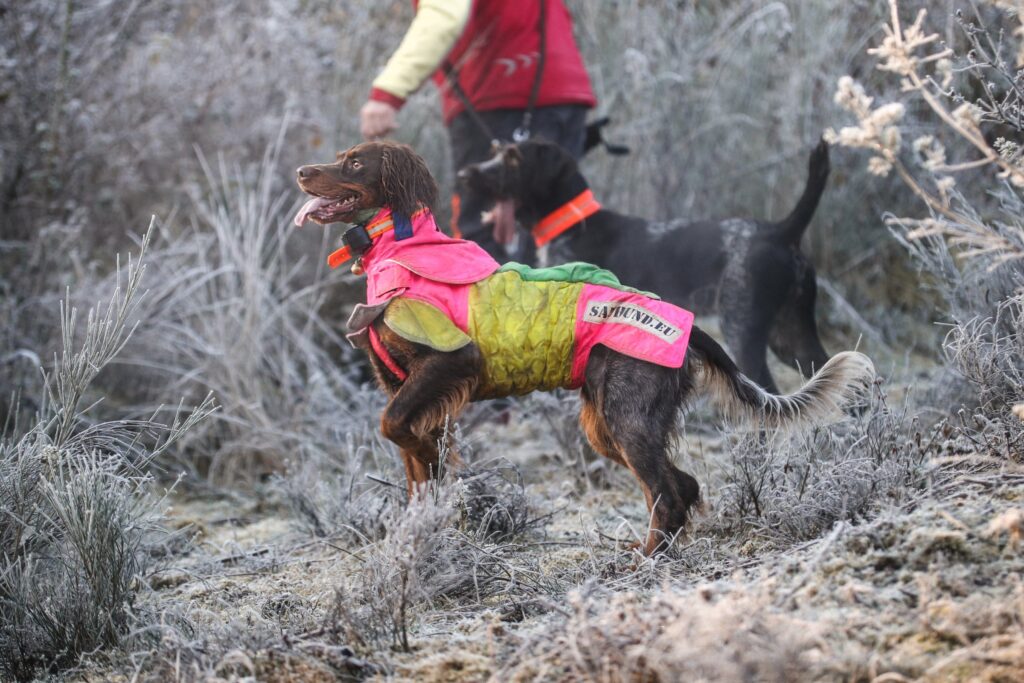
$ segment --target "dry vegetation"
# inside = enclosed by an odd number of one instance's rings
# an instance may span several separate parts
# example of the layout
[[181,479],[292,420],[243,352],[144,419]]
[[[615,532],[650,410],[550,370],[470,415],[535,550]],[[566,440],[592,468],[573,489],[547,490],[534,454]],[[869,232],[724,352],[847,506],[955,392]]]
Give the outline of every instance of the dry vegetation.
[[[628,681],[1019,681],[1024,670],[1024,271],[1023,8],[1019,2],[766,1],[613,3],[569,1],[601,105],[616,121],[608,136],[633,148],[628,158],[594,154],[585,165],[602,202],[652,217],[784,214],[802,186],[805,153],[825,128],[835,143],[831,183],[808,238],[825,294],[819,311],[832,351],[860,343],[885,376],[861,410],[834,425],[778,435],[736,432],[699,404],[682,423],[676,458],[702,482],[706,505],[690,533],[662,557],[646,559],[627,549],[646,531],[645,507],[629,475],[588,451],[575,424],[577,400],[568,394],[532,396],[511,405],[508,424],[481,405],[445,436],[467,462],[418,500],[406,501],[398,457],[377,429],[381,400],[339,329],[359,283],[322,265],[335,236],[291,230],[292,168],[356,141],[355,113],[382,58],[412,15],[406,2],[112,0],[0,3],[0,644],[0,679],[191,681],[477,680]],[[452,181],[434,92],[425,88],[404,110],[400,137],[420,149],[445,187]]]

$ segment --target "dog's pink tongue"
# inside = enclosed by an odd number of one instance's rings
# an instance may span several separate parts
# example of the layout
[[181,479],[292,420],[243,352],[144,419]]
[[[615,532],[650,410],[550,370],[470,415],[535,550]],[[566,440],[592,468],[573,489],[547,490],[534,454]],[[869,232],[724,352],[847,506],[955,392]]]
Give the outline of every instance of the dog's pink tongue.
[[305,203],[297,214],[294,220],[294,224],[299,227],[302,226],[310,214],[321,208],[330,202],[331,200],[320,197],[314,197]]
[[515,217],[515,209],[514,200],[510,199],[501,199],[496,202],[490,214],[493,224],[493,238],[500,244],[506,246],[512,244],[516,236]]

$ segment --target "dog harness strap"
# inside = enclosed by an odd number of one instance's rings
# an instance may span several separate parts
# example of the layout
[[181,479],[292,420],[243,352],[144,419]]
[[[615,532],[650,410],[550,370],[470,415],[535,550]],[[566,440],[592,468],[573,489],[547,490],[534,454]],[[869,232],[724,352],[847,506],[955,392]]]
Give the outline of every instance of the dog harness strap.
[[[389,212],[389,214],[367,225],[366,229],[369,236],[372,240],[395,228],[394,223]],[[347,245],[329,254],[328,263],[329,267],[333,269],[338,267],[352,258],[351,250]]]
[[601,209],[601,205],[596,201],[591,190],[586,189],[571,200],[546,216],[537,223],[532,232],[536,245],[540,247],[546,244],[578,223],[592,215]]
[[388,351],[382,342],[375,328],[372,325],[368,327],[368,334],[371,347],[373,351],[376,355],[393,374],[397,377],[399,381],[404,382],[408,375],[395,360]]

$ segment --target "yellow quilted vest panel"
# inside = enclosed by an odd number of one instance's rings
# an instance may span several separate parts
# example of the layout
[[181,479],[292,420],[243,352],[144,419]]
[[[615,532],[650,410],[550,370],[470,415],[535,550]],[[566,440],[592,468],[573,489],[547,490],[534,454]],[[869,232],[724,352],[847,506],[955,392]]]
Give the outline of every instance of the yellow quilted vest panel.
[[482,398],[523,394],[536,390],[545,391],[570,384],[577,301],[584,284],[554,281],[546,282],[524,281],[516,272],[500,272],[473,285],[470,290],[468,327],[470,336],[480,349],[484,360],[484,382],[477,395]]

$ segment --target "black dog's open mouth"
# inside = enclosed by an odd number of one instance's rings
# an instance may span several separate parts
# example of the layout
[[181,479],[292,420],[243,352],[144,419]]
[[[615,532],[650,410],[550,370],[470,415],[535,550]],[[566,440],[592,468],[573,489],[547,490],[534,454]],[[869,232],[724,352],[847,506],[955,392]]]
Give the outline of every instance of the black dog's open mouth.
[[342,222],[353,215],[357,209],[358,196],[353,194],[345,197],[323,197],[315,196],[304,204],[294,219],[295,226],[302,226],[308,218],[323,225],[336,222]]

